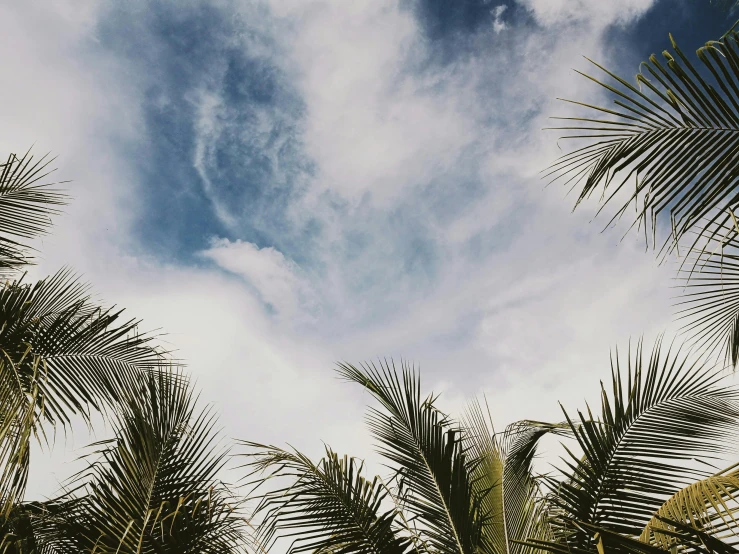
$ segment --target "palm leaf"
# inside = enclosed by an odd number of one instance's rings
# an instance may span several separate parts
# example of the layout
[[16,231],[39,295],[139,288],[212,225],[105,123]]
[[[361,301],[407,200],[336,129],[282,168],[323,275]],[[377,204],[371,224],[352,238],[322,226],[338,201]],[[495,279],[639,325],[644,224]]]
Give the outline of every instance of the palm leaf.
[[[589,408],[585,414],[578,412],[577,424],[565,411],[583,455],[572,454],[565,460],[567,479],[560,483],[553,482],[554,494],[551,500],[564,518],[602,527],[618,533],[636,537],[666,499],[695,480],[706,477],[706,472],[696,467],[695,458],[710,458],[726,454],[730,448],[729,434],[735,430],[739,415],[739,391],[723,384],[721,373],[698,362],[688,362],[679,352],[662,354],[661,341],[657,341],[650,357],[646,360],[640,342],[633,357],[629,354],[627,367],[622,369],[617,354],[612,363],[612,391],[610,395],[602,386],[601,414],[597,419]],[[592,537],[575,528],[563,531],[569,545],[587,550],[592,544]]]
[[559,524],[576,530],[583,535],[592,537],[589,547],[582,547],[538,541],[531,541],[531,546],[542,550],[560,554],[660,554],[680,552],[684,554],[736,554],[737,550],[733,546],[729,545],[701,530],[673,521],[662,519],[663,524],[672,528],[664,531],[673,539],[672,548],[667,550],[655,545],[643,542],[631,536],[618,533],[609,528],[567,518],[561,518]]
[[122,320],[120,311],[102,309],[92,303],[86,287],[65,270],[53,276],[30,285],[19,279],[0,288],[0,499],[7,511],[21,498],[25,487],[29,460],[28,451],[32,437],[44,443],[47,431],[59,425],[67,427],[75,413],[89,422],[90,410],[103,411],[118,403],[130,400],[131,391],[137,390],[142,374],[173,363],[153,347],[152,337],[137,332],[138,320]]
[[575,101],[568,101],[590,110],[595,114],[585,117],[561,118],[572,123],[556,128],[567,131],[565,139],[576,139],[584,145],[558,159],[546,173],[555,181],[561,181],[578,191],[577,205],[599,191],[600,211],[615,202],[616,206],[611,222],[623,215],[633,203],[636,216],[634,223],[642,226],[646,235],[656,239],[658,217],[664,213],[670,228],[667,244],[676,245],[688,232],[695,231],[701,236],[710,236],[711,228],[729,222],[727,210],[739,205],[739,52],[738,34],[731,32],[720,41],[710,41],[697,52],[700,63],[697,69],[670,38],[674,54],[664,50],[662,63],[653,55],[642,64],[635,86],[592,61],[610,80],[586,77],[606,89],[613,98],[614,108],[602,107]]
[[72,479],[68,487],[86,492],[84,496],[68,495],[63,509],[49,515],[36,540],[57,552],[120,553],[157,553],[188,554],[241,552],[244,544],[243,519],[238,514],[233,498],[217,477],[229,452],[219,446],[219,438],[215,428],[216,420],[209,410],[196,411],[196,402],[185,378],[176,374],[159,372],[151,374],[137,391],[141,399],[123,410],[114,428],[116,440],[99,445],[98,458],[92,461],[89,468]]
[[299,452],[247,442],[246,446],[255,450],[249,465],[253,473],[262,474],[257,483],[259,487],[277,478],[289,480],[287,485],[272,489],[260,496],[255,514],[265,513],[259,538],[269,549],[280,536],[294,538],[288,553],[311,552],[338,554],[401,554],[415,552],[411,547],[411,540],[399,532],[398,515],[396,508],[384,508],[388,500],[388,490],[378,477],[370,481],[362,476],[363,464],[354,458],[340,458],[327,447],[325,457],[316,464]]
[[463,445],[458,427],[434,407],[434,397],[421,398],[420,381],[413,367],[403,364],[400,377],[393,365],[388,363],[377,366],[366,364],[359,368],[348,364],[340,364],[338,370],[340,375],[365,387],[380,403],[382,410],[371,408],[368,418],[369,427],[379,444],[379,453],[389,460],[399,476],[400,490],[399,495],[403,500],[403,506],[417,522],[420,533],[434,551],[441,553],[469,554],[492,551],[482,530],[489,518],[482,506],[484,496],[475,488],[473,471],[479,461],[468,455]]
[[675,546],[676,540],[672,533],[676,530],[672,522],[679,522],[709,534],[726,544],[735,545],[739,543],[739,521],[736,516],[739,512],[739,471],[734,466],[690,485],[674,494],[659,509],[645,527],[640,536],[640,540],[667,549]]
[[66,204],[66,195],[49,184],[42,181],[51,172],[48,166],[51,161],[46,155],[36,161],[29,151],[20,158],[14,154],[10,154],[6,162],[0,165],[0,273],[7,273],[31,262],[27,254],[28,246],[17,241],[31,239],[44,234],[51,225],[51,216],[59,213],[57,207]]
[[531,540],[553,540],[545,508],[541,502],[541,491],[537,480],[532,473],[532,464],[539,440],[548,433],[570,435],[568,425],[526,421],[517,422],[508,426],[500,436],[495,433],[490,418],[485,415],[478,401],[472,401],[462,421],[465,430],[464,441],[466,449],[479,462],[473,469],[473,481],[477,490],[483,499],[483,507],[489,518],[483,529],[483,533],[496,552],[510,554],[523,554],[532,552],[532,546],[525,542]]
[[732,226],[725,226],[712,230],[714,239],[693,250],[686,258],[687,263],[679,270],[678,281],[681,291],[681,299],[678,303],[677,319],[683,323],[682,330],[696,346],[710,354],[721,351],[728,362],[735,366],[739,363],[739,327],[737,323],[739,316],[739,239],[736,223],[732,222]]

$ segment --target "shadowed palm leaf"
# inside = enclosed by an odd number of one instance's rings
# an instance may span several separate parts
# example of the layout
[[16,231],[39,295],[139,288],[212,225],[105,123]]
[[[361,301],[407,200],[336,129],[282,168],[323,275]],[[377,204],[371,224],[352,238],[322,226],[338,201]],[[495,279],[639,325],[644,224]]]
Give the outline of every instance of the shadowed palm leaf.
[[545,508],[541,501],[540,488],[532,473],[532,464],[539,440],[548,433],[570,435],[569,426],[529,421],[523,421],[510,425],[501,435],[496,435],[489,419],[477,401],[471,403],[462,421],[465,429],[464,442],[466,448],[479,463],[473,467],[472,478],[475,486],[483,500],[484,512],[489,515],[489,520],[482,530],[489,544],[494,546],[493,552],[511,554],[524,554],[537,549],[523,542],[531,539],[552,541],[553,537],[547,519]]
[[739,471],[734,466],[726,470],[694,483],[679,491],[665,502],[648,523],[642,532],[640,540],[660,547],[666,550],[676,545],[677,541],[673,534],[676,530],[675,526],[667,522],[678,522],[705,532],[728,545],[736,546],[739,542],[739,479]]
[[50,160],[45,156],[35,161],[30,151],[20,158],[11,153],[6,162],[0,165],[0,276],[31,262],[26,253],[29,248],[17,240],[32,239],[45,233],[51,225],[50,216],[58,213],[58,206],[65,204],[66,196],[60,191],[55,189],[49,184],[41,181],[51,172],[48,166]]
[[712,233],[715,238],[692,251],[678,274],[678,280],[682,297],[678,304],[677,319],[683,323],[683,330],[697,347],[709,353],[721,351],[728,362],[735,366],[739,361],[739,297],[739,240],[736,223],[729,226],[724,226]]
[[557,128],[572,131],[565,138],[585,140],[585,145],[558,159],[546,173],[555,181],[561,180],[579,191],[577,205],[600,189],[601,210],[614,202],[618,203],[613,220],[623,215],[633,202],[638,222],[655,234],[659,214],[669,215],[673,245],[691,231],[697,231],[700,236],[710,236],[712,227],[730,222],[727,210],[739,206],[739,46],[736,33],[730,33],[721,41],[711,41],[697,52],[702,67],[698,70],[672,41],[674,53],[663,52],[664,63],[653,55],[642,66],[634,85],[592,62],[612,79],[611,83],[585,75],[613,95],[615,107],[609,108],[574,102],[595,112],[593,117],[559,118],[572,121],[574,125]]
[[269,549],[280,536],[295,537],[289,552],[315,552],[337,554],[401,554],[415,552],[411,547],[411,541],[399,531],[397,509],[384,507],[388,499],[388,490],[377,476],[371,482],[362,476],[363,464],[352,458],[340,458],[327,447],[325,457],[317,464],[299,452],[253,443],[244,443],[247,447],[256,449],[248,466],[255,472],[268,475],[259,479],[260,486],[275,478],[288,478],[288,484],[263,494],[254,514],[265,513],[260,537]]
[[25,487],[31,436],[44,443],[46,430],[57,425],[68,426],[74,413],[89,421],[89,410],[104,410],[122,400],[138,387],[142,374],[171,363],[152,347],[151,336],[138,334],[136,320],[122,320],[120,311],[101,309],[91,302],[87,288],[65,270],[32,285],[19,280],[0,288],[0,468],[0,496],[7,511],[21,497]]
[[478,552],[492,552],[494,547],[488,543],[483,529],[490,519],[483,506],[484,494],[478,491],[473,481],[474,467],[481,462],[468,454],[462,444],[459,428],[433,406],[434,397],[421,398],[419,377],[412,368],[404,364],[401,378],[391,364],[381,364],[379,368],[372,365],[364,365],[360,368],[347,364],[340,364],[338,374],[365,387],[381,404],[383,410],[371,409],[368,419],[370,430],[379,442],[379,453],[388,459],[398,472],[401,489],[402,506],[411,514],[418,525],[419,533],[434,551],[441,553],[471,554]]
[[[603,387],[601,413],[597,419],[588,408],[587,414],[578,413],[578,426],[567,415],[584,456],[572,455],[566,460],[568,479],[561,483],[552,482],[554,493],[552,501],[564,519],[604,527],[614,532],[636,537],[665,500],[695,480],[707,476],[690,461],[700,457],[714,457],[728,452],[731,445],[730,435],[739,421],[739,391],[722,384],[722,378],[716,370],[680,359],[680,353],[662,355],[659,340],[647,361],[639,343],[635,356],[629,356],[628,367],[623,371],[616,356],[612,369],[612,392],[610,396]],[[564,529],[569,547],[587,550],[593,547],[593,537],[576,528]]]
[[560,517],[557,524],[574,530],[581,535],[592,537],[590,546],[585,548],[564,543],[558,544],[541,541],[531,541],[531,547],[537,547],[542,551],[546,551],[561,554],[662,554],[668,553],[673,554],[679,552],[683,554],[735,554],[739,551],[730,545],[724,543],[710,534],[685,524],[668,520],[662,519],[663,525],[672,529],[664,531],[673,539],[673,546],[669,551],[657,546],[643,542],[631,536],[618,533],[608,528],[564,517]]
[[[41,519],[36,540],[50,551],[61,553],[138,554],[170,553],[186,554],[242,552],[244,543],[243,522],[231,504],[231,496],[216,476],[224,464],[227,451],[218,447],[218,437],[214,428],[216,418],[207,411],[198,412],[187,382],[182,376],[158,372],[150,375],[138,390],[140,400],[124,409],[114,427],[117,439],[108,444],[103,444],[97,460],[71,481],[72,492]],[[77,498],[73,492],[80,488],[88,494]]]

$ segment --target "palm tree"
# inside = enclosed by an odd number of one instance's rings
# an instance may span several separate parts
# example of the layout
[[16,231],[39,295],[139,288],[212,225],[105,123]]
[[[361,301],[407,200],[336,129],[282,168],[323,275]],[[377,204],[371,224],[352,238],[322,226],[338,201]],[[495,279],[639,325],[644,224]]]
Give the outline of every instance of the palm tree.
[[210,409],[198,410],[191,388],[183,375],[160,372],[148,375],[136,392],[141,399],[128,405],[116,415],[114,427],[115,439],[99,445],[88,468],[70,480],[68,493],[44,506],[44,510],[29,515],[35,534],[34,539],[41,552],[68,553],[122,553],[225,554],[244,551],[244,520],[239,513],[239,501],[218,478],[227,459],[228,449],[224,447],[215,428],[217,420]]
[[[139,320],[124,318],[121,310],[100,307],[91,301],[88,287],[66,269],[32,284],[21,271],[31,260],[28,246],[21,242],[45,233],[67,196],[43,179],[49,174],[47,157],[35,162],[30,152],[21,157],[12,155],[0,169],[0,270],[7,280],[0,288],[0,551],[9,553],[72,552],[237,552],[244,541],[237,502],[217,478],[227,451],[216,450],[215,417],[208,411],[196,411],[190,384],[178,368],[180,364],[156,346],[156,336],[139,332]],[[48,436],[61,428],[68,432],[75,416],[91,426],[94,413],[102,414],[117,435],[114,442],[98,446],[97,459],[91,461],[87,471],[73,479],[65,496],[46,502],[24,502],[32,440],[45,447]]]
[[727,359],[735,365],[739,360],[739,264],[739,221],[736,214],[739,209],[739,34],[732,29],[719,40],[709,41],[697,51],[698,64],[692,63],[670,35],[672,51],[664,50],[661,62],[655,54],[641,65],[634,84],[592,61],[603,77],[583,75],[608,91],[613,100],[614,107],[605,107],[572,100],[566,101],[590,111],[581,117],[554,118],[568,122],[557,128],[566,132],[562,139],[577,140],[578,146],[555,162],[546,173],[551,182],[563,182],[577,193],[576,206],[595,194],[599,204],[598,212],[611,210],[609,225],[632,210],[637,214],[632,224],[644,232],[648,243],[659,244],[662,256],[673,253],[682,259],[678,279],[685,292],[678,314],[690,339],[709,351],[721,349]]
[[0,499],[1,515],[6,516],[23,497],[28,471],[30,441],[35,440],[44,446],[47,436],[58,427],[68,428],[74,415],[89,423],[93,411],[105,413],[115,409],[145,373],[170,367],[173,362],[153,345],[154,336],[140,333],[137,320],[123,318],[121,310],[100,307],[91,301],[87,286],[65,269],[35,283],[29,283],[19,271],[28,262],[27,249],[16,238],[30,238],[46,231],[58,206],[64,203],[66,195],[41,180],[49,173],[46,159],[36,162],[29,153],[20,158],[12,154],[0,173],[0,268],[8,279],[0,288]]
[[[510,425],[502,434],[495,434],[479,403],[473,402],[459,425],[438,410],[435,396],[422,397],[417,374],[405,364],[398,373],[391,364],[338,367],[340,375],[367,388],[382,407],[371,409],[367,420],[380,452],[394,472],[389,479],[363,477],[363,464],[354,458],[340,458],[329,448],[318,464],[296,451],[248,442],[250,463],[259,489],[280,478],[284,483],[258,495],[256,514],[264,513],[259,537],[269,547],[281,536],[293,539],[288,552],[377,553],[382,552],[444,554],[473,552],[487,554],[529,553],[545,551],[595,553],[607,542],[609,551],[663,552],[677,546],[683,551],[701,551],[697,545],[708,542],[727,549],[739,539],[739,485],[735,468],[718,473],[697,461],[736,455],[730,439],[739,427],[739,389],[727,384],[722,372],[703,362],[694,360],[657,342],[648,355],[639,343],[622,364],[617,353],[612,362],[612,391],[601,388],[601,412],[564,412],[565,422],[554,424],[525,421]],[[562,436],[570,445],[558,475],[536,475],[532,464],[540,438],[550,433]]]

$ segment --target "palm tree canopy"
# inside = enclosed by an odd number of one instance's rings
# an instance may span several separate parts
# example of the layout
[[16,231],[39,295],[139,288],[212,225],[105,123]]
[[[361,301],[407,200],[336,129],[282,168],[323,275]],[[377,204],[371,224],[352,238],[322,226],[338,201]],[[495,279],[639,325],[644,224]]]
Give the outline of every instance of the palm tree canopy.
[[[612,368],[612,393],[602,389],[600,414],[596,417],[589,407],[586,413],[578,412],[576,420],[565,412],[583,456],[572,454],[565,461],[567,478],[562,482],[551,481],[552,502],[561,521],[573,521],[596,526],[636,538],[667,498],[697,479],[705,478],[707,473],[695,464],[694,459],[709,459],[733,453],[731,437],[739,422],[739,390],[723,382],[724,378],[720,372],[699,362],[689,362],[679,351],[662,353],[662,343],[658,340],[648,358],[643,352],[641,342],[624,368],[615,355]],[[585,549],[592,545],[593,537],[577,528],[568,528],[562,533],[573,547]]]
[[59,207],[66,203],[66,195],[43,180],[53,171],[48,167],[51,161],[46,155],[36,161],[29,151],[20,158],[14,154],[10,154],[6,162],[0,165],[0,275],[5,275],[33,261],[27,254],[29,247],[21,242],[45,234],[51,225],[51,216],[59,214]]
[[116,438],[111,442],[102,443],[88,469],[74,477],[69,484],[70,494],[56,502],[56,507],[39,518],[37,542],[54,552],[124,553],[137,554],[158,553],[187,554],[243,552],[244,547],[244,520],[239,516],[238,503],[217,477],[225,464],[228,450],[220,446],[215,417],[209,410],[198,411],[188,380],[179,374],[158,372],[151,374],[137,390],[140,400],[123,408],[114,425]]

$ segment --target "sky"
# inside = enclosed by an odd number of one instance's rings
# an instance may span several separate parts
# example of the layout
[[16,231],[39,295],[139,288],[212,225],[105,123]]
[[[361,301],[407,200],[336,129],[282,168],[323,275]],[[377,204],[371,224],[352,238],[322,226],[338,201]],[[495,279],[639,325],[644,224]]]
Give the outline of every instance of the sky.
[[[369,396],[334,375],[336,361],[405,360],[420,367],[425,390],[441,392],[440,407],[457,414],[472,396],[485,394],[498,427],[519,419],[560,420],[560,403],[574,410],[598,399],[599,381],[609,377],[609,352],[645,335],[648,345],[662,330],[672,334],[672,263],[659,266],[636,232],[624,236],[625,225],[602,232],[608,219],[595,216],[594,202],[572,211],[574,198],[558,185],[547,186],[539,173],[564,150],[549,118],[576,113],[558,97],[608,102],[601,91],[572,70],[592,71],[585,55],[630,78],[642,60],[668,47],[670,31],[686,52],[720,36],[735,21],[725,12],[703,0],[191,0],[165,1],[50,0],[0,3],[3,117],[2,154],[28,149],[56,154],[56,174],[74,198],[50,235],[39,242],[40,260],[32,275],[42,276],[68,264],[92,284],[96,299],[143,320],[142,329],[161,330],[163,343],[186,362],[204,401],[219,410],[224,436],[295,447],[317,456],[327,442],[337,451],[372,458],[372,445],[362,418]],[[29,498],[52,494],[76,466],[74,461],[89,438],[79,433],[50,452],[34,452]]]

